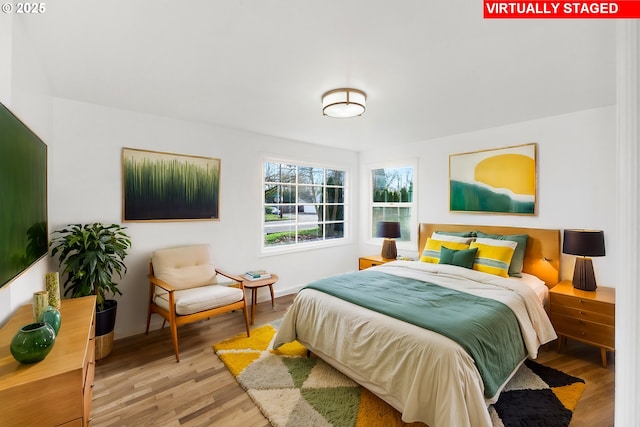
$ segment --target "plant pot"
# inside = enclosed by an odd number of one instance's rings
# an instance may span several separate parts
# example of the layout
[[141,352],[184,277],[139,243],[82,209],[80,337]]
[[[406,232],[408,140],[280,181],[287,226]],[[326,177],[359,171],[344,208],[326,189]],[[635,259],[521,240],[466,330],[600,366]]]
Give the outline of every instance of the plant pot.
[[105,306],[104,310],[96,312],[96,341],[95,356],[97,361],[105,357],[111,352],[113,345],[114,334],[113,332],[115,324],[117,309],[117,300],[105,300],[104,304]]
[[96,311],[96,336],[105,335],[113,331],[115,325],[117,308],[117,300],[105,300],[104,303],[105,308],[101,311]]

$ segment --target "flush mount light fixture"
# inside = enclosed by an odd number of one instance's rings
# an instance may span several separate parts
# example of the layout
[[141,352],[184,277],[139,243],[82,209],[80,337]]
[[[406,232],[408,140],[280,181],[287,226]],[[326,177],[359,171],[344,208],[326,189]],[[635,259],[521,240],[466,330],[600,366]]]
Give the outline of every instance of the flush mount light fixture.
[[366,105],[366,94],[362,91],[356,89],[346,88],[342,88],[340,89],[336,89],[326,92],[322,97],[323,111],[323,115],[336,118],[348,118],[362,115],[364,113]]

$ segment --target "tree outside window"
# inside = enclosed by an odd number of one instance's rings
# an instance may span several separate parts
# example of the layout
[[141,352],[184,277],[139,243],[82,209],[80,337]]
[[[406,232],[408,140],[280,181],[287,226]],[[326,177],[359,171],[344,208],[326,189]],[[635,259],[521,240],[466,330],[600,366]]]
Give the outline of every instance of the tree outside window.
[[372,169],[371,173],[372,185],[372,192],[371,196],[372,204],[372,209],[371,213],[372,221],[371,237],[376,237],[376,231],[377,223],[381,221],[393,221],[400,222],[401,230],[401,237],[395,240],[404,241],[412,241],[411,229],[413,213],[413,208],[414,168],[410,166],[405,167],[395,167]]
[[263,226],[264,236],[263,247],[268,248],[327,241],[344,238],[345,226],[345,185],[346,171],[310,166],[269,162],[264,162],[264,217]]

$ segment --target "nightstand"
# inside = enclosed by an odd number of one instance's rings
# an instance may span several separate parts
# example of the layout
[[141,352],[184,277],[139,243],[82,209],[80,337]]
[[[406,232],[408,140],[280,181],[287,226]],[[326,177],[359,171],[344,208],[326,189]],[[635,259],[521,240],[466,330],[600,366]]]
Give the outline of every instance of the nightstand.
[[558,351],[560,351],[568,338],[578,340],[601,348],[602,367],[607,366],[607,356],[606,351],[615,351],[615,288],[603,287],[599,286],[595,291],[585,291],[574,288],[571,281],[562,281],[550,290],[550,308],[551,320],[558,336]]
[[382,256],[378,255],[370,255],[372,256],[359,257],[359,270],[363,270],[375,266],[384,264],[388,262],[395,261],[395,259],[382,258]]

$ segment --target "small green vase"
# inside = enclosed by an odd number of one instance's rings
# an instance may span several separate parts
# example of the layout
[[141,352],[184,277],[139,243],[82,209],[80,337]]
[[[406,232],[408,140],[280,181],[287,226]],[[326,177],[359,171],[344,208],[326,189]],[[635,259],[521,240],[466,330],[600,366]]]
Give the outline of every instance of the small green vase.
[[38,362],[44,359],[50,353],[55,341],[55,333],[53,329],[49,324],[42,322],[27,324],[20,328],[11,341],[10,348],[11,353],[17,361],[24,364],[28,364]]
[[53,329],[57,338],[59,331],[61,324],[61,315],[59,310],[52,306],[49,306],[41,313],[39,321],[49,324]]

